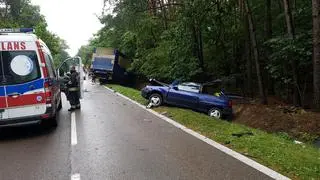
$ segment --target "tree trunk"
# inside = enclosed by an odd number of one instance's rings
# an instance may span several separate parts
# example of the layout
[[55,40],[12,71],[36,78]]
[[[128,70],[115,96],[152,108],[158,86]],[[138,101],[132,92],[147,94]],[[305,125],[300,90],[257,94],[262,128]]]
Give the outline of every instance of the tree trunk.
[[292,14],[290,6],[290,4],[289,0],[283,0],[284,8],[285,12],[285,16],[287,27],[287,32],[290,38],[294,39],[295,34],[294,30],[293,21]]
[[253,48],[254,57],[256,66],[257,75],[259,88],[259,92],[262,104],[266,104],[267,103],[267,99],[265,93],[263,84],[262,75],[260,68],[259,55],[259,49],[258,51],[256,36],[255,31],[255,27],[253,23],[253,19],[249,5],[248,0],[246,0],[245,3],[245,7],[248,18],[249,31],[251,42],[251,44]]
[[164,0],[159,0],[160,7],[163,18],[164,22],[163,20],[164,24],[164,28],[167,30],[168,29],[167,20],[168,19],[167,16],[167,7],[165,7]]
[[[282,14],[283,12],[283,8],[284,10],[283,5],[283,0],[278,0],[279,10],[278,14]],[[281,24],[282,27],[280,28],[283,28],[283,32],[287,32],[286,23],[286,21],[282,21],[285,23]]]
[[246,70],[247,84],[247,88],[249,95],[249,97],[253,97],[252,80],[252,64],[251,47],[249,34],[248,33],[248,37],[246,41],[245,41],[246,61]]
[[199,45],[198,55],[200,66],[204,72],[205,68],[204,70],[204,64],[203,49],[203,40],[201,26],[196,29],[198,29],[198,33],[199,41],[198,39]]
[[268,40],[271,38],[272,38],[272,22],[271,7],[271,0],[266,0],[265,15],[266,19],[265,24],[265,39]]
[[[293,91],[294,89],[293,98],[293,102],[296,106],[297,105],[301,106],[301,93],[299,85],[298,75],[296,59],[292,58],[291,59],[292,77],[294,82]],[[287,27],[287,33],[290,39],[291,38],[293,40],[295,39],[295,35],[292,12],[291,11],[290,4],[289,0],[283,0],[284,8],[285,12],[285,16]]]
[[[265,34],[264,38],[265,42],[271,39],[272,37],[272,24],[271,5],[271,0],[266,0],[265,13],[265,17],[266,17],[265,21],[265,25],[264,30]],[[274,82],[271,76],[266,69],[265,71],[264,69],[264,77],[268,77],[265,80],[265,87],[267,87],[268,91],[267,90],[268,94],[274,94]],[[269,56],[271,53],[271,48],[267,47],[265,47],[264,57],[265,61],[264,63],[267,64],[269,60]]]
[[313,82],[314,104],[316,109],[319,110],[320,110],[320,0],[312,0],[312,4],[313,24]]
[[148,0],[149,8],[149,14],[155,16],[156,16],[156,0]]

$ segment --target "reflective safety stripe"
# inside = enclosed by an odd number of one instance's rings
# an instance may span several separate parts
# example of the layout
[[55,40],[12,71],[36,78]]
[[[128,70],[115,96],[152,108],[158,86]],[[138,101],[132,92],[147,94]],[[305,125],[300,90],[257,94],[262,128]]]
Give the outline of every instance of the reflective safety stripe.
[[80,89],[76,87],[71,87],[73,88],[68,88],[68,91],[78,91]]

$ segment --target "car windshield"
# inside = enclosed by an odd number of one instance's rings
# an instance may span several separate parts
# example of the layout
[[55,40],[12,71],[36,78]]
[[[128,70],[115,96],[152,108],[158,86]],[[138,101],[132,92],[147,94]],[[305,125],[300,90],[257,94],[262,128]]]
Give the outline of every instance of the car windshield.
[[19,84],[28,82],[32,81],[41,77],[41,74],[39,65],[37,55],[35,51],[0,51],[0,84],[5,85]]
[[199,93],[200,93],[201,85],[196,83],[190,82],[184,82],[186,83],[182,83],[178,85],[178,89],[181,90],[190,92]]

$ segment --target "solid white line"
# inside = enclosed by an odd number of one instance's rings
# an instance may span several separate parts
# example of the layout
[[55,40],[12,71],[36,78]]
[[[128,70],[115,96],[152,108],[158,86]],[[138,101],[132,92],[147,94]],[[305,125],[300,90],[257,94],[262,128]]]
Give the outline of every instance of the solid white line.
[[71,180],[80,180],[81,178],[80,179],[80,174],[76,173],[78,174],[75,174],[71,175]]
[[155,111],[151,109],[146,109],[146,107],[135,101],[107,87],[104,88],[106,88],[110,91],[115,93],[119,96],[135,104],[153,114],[173,125],[178,128],[191,135],[201,140],[227,154],[259,171],[265,174],[274,179],[281,180],[290,180],[288,177],[284,176],[277,172],[241,154],[232,150],[227,147],[220,144],[196,132],[171,119],[163,115],[162,115]]
[[75,112],[72,112],[71,115],[71,145],[73,146],[77,144],[77,138],[76,123],[76,119]]

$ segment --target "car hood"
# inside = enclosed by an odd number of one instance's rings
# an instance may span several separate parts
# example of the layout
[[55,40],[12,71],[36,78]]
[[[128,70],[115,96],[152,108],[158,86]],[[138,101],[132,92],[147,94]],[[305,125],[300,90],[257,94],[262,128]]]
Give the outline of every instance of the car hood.
[[149,90],[154,89],[169,89],[169,87],[163,86],[158,85],[160,86],[148,85],[143,88],[145,89],[151,89]]

